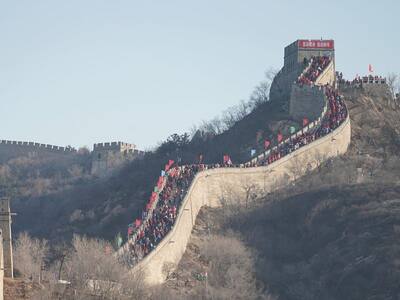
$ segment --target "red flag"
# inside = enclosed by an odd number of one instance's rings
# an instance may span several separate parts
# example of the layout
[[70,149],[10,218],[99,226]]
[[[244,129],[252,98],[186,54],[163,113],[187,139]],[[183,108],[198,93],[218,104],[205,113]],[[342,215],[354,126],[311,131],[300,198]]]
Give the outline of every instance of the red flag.
[[167,163],[165,166],[165,171],[167,172],[169,169],[170,167]]
[[280,133],[278,133],[277,139],[279,143],[283,140],[283,135]]
[[130,236],[133,232],[133,228],[132,227],[128,227],[128,236]]
[[174,162],[173,160],[169,160],[168,163],[169,166],[171,167]]
[[224,163],[228,163],[229,159],[230,161],[229,155],[224,155],[223,157],[223,161]]
[[154,201],[156,199],[157,195],[157,193],[153,192],[152,192],[151,196],[151,200]]
[[305,125],[306,127],[309,122],[308,118],[304,117],[303,120],[303,128]]
[[135,226],[138,227],[141,225],[141,220],[140,219],[136,219],[135,222]]
[[264,148],[267,149],[270,145],[271,144],[269,140],[265,140],[264,143]]
[[146,204],[146,209],[148,212],[151,208],[151,203],[147,203],[149,204]]
[[373,72],[373,68],[371,64],[369,64],[368,69],[368,70],[371,74]]

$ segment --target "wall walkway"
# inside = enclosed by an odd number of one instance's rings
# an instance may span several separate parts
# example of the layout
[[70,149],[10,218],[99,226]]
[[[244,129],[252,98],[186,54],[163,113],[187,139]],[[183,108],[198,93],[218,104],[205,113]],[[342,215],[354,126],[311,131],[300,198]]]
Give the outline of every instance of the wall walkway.
[[[336,130],[289,154],[267,166],[250,168],[222,168],[206,170],[197,174],[193,181],[187,194],[182,203],[174,225],[171,230],[157,246],[154,250],[145,257],[133,268],[132,272],[143,272],[145,282],[150,285],[160,284],[164,281],[169,271],[177,266],[186,249],[197,215],[203,206],[216,207],[222,206],[225,201],[244,201],[249,187],[264,194],[278,189],[297,179],[316,167],[327,159],[343,154],[347,151],[351,138],[351,130],[350,119],[348,115],[346,119]],[[323,73],[316,84],[323,85],[327,82],[331,83],[334,76],[334,67]]]
[[221,207],[221,199],[230,200],[234,197],[244,200],[246,189],[250,184],[265,194],[281,187],[305,174],[309,170],[313,169],[325,160],[345,153],[350,143],[351,128],[349,116],[346,121],[333,132],[265,167],[245,168],[228,168],[207,170],[197,174],[183,202],[173,228],[160,244],[134,268],[134,272],[140,271],[144,273],[146,283],[151,285],[162,283],[166,276],[165,268],[172,266],[177,266],[186,249],[196,217],[202,206]]

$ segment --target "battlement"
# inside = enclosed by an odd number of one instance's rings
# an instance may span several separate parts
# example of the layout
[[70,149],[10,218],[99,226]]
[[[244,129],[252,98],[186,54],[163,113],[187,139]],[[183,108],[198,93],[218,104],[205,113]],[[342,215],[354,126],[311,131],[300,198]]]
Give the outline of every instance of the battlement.
[[76,153],[77,151],[75,148],[58,146],[47,144],[43,144],[34,142],[18,141],[4,140],[0,140],[0,147],[12,147],[25,148],[28,150],[41,150],[54,152],[61,153]]
[[112,142],[98,143],[94,144],[93,149],[93,151],[114,151],[130,153],[134,153],[136,149],[136,145],[128,143],[126,143],[118,141],[119,142]]
[[112,142],[98,143],[94,144],[93,148],[92,157],[92,174],[96,175],[101,176],[105,175],[111,171],[117,169],[126,163],[130,161],[141,157],[144,155],[144,151],[136,150],[136,145],[122,142],[118,141],[119,142]]

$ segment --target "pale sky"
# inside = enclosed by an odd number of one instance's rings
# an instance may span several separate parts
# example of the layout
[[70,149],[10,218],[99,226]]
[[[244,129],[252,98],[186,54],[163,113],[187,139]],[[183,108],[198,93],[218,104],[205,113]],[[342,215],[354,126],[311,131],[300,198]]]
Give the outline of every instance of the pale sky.
[[318,1],[240,1],[236,0],[192,1],[166,1],[36,0],[0,0],[0,139],[31,141],[58,145],[89,146],[96,142],[117,141],[133,142],[142,150],[153,146],[171,134],[187,132],[192,125],[210,119],[225,109],[247,98],[269,67],[280,68],[283,63],[283,47],[299,38],[312,39],[326,38],[335,40],[336,66],[347,78],[367,73],[368,64],[372,64],[377,74],[400,73],[399,1]]

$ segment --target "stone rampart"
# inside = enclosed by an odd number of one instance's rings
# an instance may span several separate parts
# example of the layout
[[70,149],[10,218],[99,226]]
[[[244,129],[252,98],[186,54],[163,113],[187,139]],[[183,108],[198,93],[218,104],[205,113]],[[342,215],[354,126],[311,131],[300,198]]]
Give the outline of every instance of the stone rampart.
[[74,148],[70,147],[64,147],[47,144],[44,144],[33,142],[15,141],[7,140],[0,140],[0,148],[15,148],[26,149],[27,151],[31,150],[44,151],[48,151],[58,153],[74,153],[78,151]]
[[255,189],[264,193],[271,192],[304,175],[308,171],[317,167],[321,162],[346,152],[350,143],[351,131],[349,115],[347,118],[336,130],[306,146],[302,147],[268,166],[251,168],[228,168],[207,170],[197,174],[181,206],[176,220],[172,229],[156,248],[135,266],[132,272],[143,272],[146,284],[152,285],[161,283],[165,280],[168,269],[176,267],[185,251],[196,217],[202,206],[219,207],[226,201],[239,201],[245,198],[246,191],[250,185]]
[[291,117],[300,122],[305,116],[310,120],[314,120],[319,117],[324,106],[326,102],[324,98],[324,92],[321,87],[327,84],[332,85],[334,84],[335,76],[334,61],[331,61],[320,76],[317,79],[315,83],[316,86],[320,86],[320,88],[313,87],[306,85],[292,84],[291,89],[289,108],[289,112]]
[[292,85],[291,98],[289,109],[290,116],[297,121],[301,121],[306,116],[309,120],[314,120],[319,117],[322,110],[325,104],[324,97],[324,92],[322,88],[314,88],[307,85],[302,86],[293,84],[295,85]]
[[118,151],[122,151],[127,150],[125,151],[133,152],[136,147],[136,145],[128,143],[120,142],[121,141],[117,142],[112,142],[98,143],[94,144],[93,149],[93,151],[107,151],[111,150]]
[[0,140],[0,163],[5,162],[11,159],[21,156],[26,156],[31,155],[35,156],[39,155],[61,155],[63,156],[76,154],[77,150],[71,147],[62,147],[48,144],[44,144],[32,142],[15,141],[7,140]]
[[43,144],[32,142],[13,141],[7,140],[0,140],[0,162],[6,162],[11,159],[21,156],[35,155],[72,155],[76,153],[76,149],[69,147],[63,147],[46,144]]

